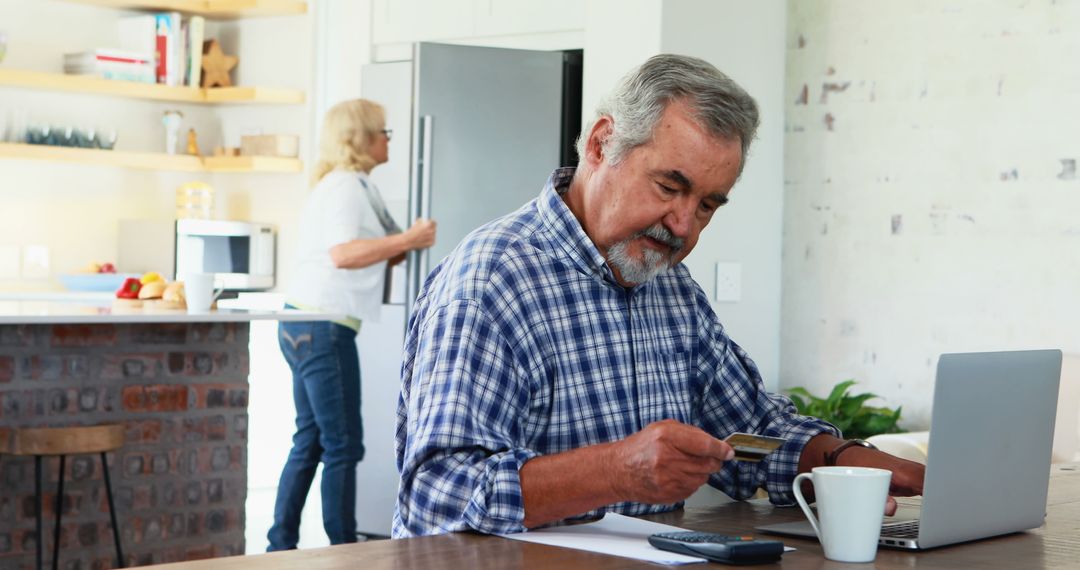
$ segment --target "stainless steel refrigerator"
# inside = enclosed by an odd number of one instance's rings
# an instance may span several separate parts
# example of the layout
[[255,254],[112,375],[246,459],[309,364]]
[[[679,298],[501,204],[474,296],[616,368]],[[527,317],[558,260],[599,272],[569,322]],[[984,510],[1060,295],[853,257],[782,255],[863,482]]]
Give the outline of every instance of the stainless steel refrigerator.
[[580,52],[551,52],[422,43],[414,45],[411,61],[369,64],[362,69],[362,97],[381,103],[387,110],[387,128],[393,129],[389,161],[371,173],[395,219],[404,227],[420,216],[437,220],[436,245],[421,253],[414,253],[393,272],[379,322],[365,322],[358,337],[362,376],[362,407],[366,456],[358,466],[357,509],[358,532],[370,535],[389,535],[398,482],[394,451],[395,416],[400,383],[401,354],[407,315],[423,279],[470,231],[491,220],[510,212],[536,196],[553,168],[576,162],[570,150],[580,124]]

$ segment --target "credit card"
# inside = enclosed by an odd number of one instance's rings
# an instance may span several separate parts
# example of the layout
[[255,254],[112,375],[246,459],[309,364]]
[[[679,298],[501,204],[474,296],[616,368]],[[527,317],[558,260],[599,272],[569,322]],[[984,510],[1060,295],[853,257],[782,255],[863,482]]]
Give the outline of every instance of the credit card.
[[731,445],[735,453],[734,460],[752,462],[758,462],[785,443],[787,439],[746,433],[733,433],[723,440]]

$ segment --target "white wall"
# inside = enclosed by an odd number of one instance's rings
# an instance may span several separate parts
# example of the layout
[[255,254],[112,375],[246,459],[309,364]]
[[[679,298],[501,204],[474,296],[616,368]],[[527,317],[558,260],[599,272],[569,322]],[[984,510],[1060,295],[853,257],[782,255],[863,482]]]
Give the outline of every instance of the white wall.
[[785,236],[783,269],[782,386],[806,385],[822,391],[848,377],[903,408],[907,428],[926,428],[937,358],[941,352],[1049,347],[1080,351],[1080,305],[1075,298],[1080,276],[1080,180],[1068,165],[1080,159],[1075,137],[1080,128],[1075,96],[1080,76],[1074,60],[1080,29],[1080,7],[1076,3],[903,0],[868,2],[831,0],[811,3],[790,1],[787,47]]

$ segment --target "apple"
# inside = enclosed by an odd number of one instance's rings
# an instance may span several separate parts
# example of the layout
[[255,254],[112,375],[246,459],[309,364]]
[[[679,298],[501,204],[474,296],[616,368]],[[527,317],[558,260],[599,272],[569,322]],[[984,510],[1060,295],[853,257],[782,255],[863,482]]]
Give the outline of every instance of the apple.
[[116,269],[113,263],[109,262],[106,262],[101,265],[99,269],[99,273],[116,273]]

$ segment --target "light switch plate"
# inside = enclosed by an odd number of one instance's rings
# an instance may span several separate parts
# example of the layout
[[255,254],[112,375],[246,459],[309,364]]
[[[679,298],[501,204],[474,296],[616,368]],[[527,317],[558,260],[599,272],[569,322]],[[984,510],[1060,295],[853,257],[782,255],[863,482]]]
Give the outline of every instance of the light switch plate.
[[19,246],[15,245],[0,245],[0,279],[17,279],[20,275],[21,263]]
[[44,245],[28,245],[23,248],[22,263],[22,277],[28,279],[43,279],[50,277],[49,268],[49,248]]
[[715,273],[715,292],[714,299],[718,302],[737,302],[741,300],[741,263],[735,262],[717,262]]

